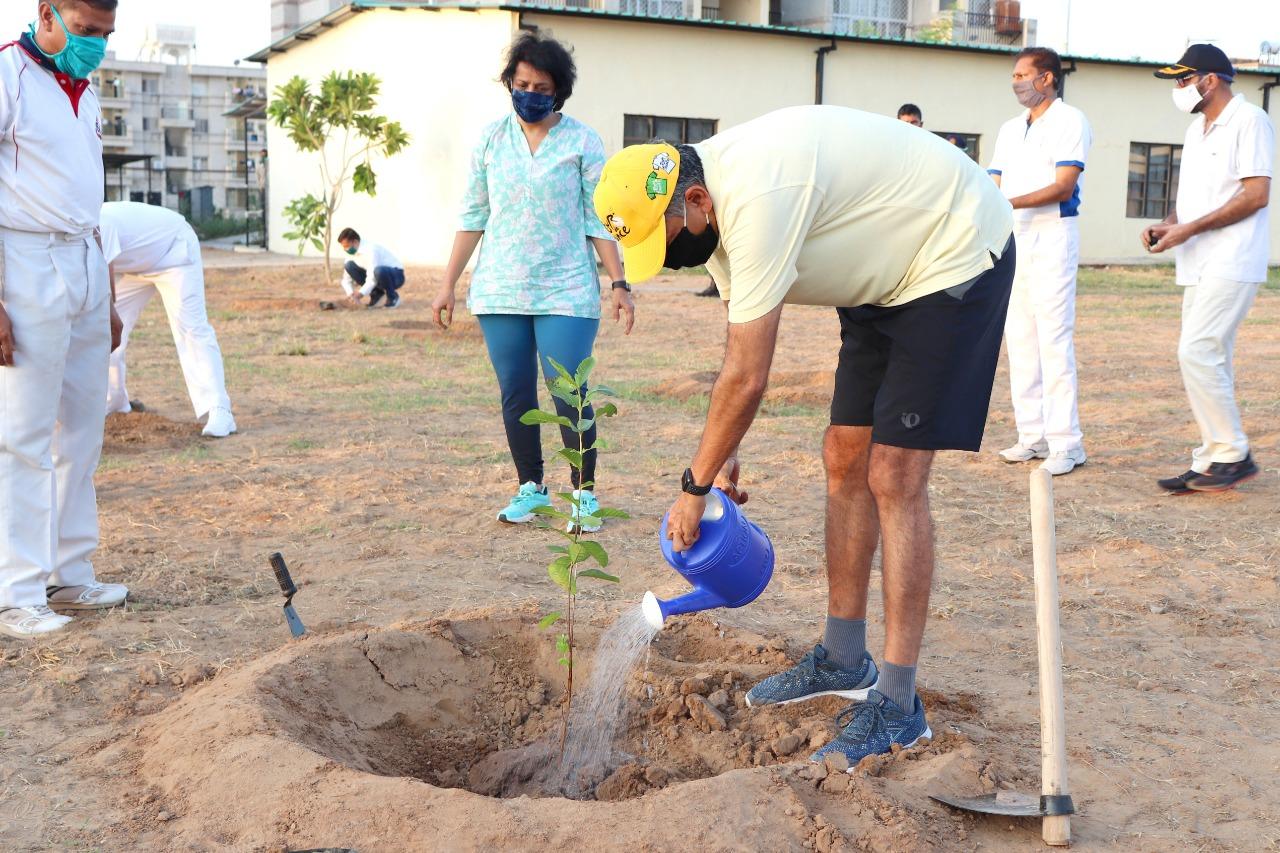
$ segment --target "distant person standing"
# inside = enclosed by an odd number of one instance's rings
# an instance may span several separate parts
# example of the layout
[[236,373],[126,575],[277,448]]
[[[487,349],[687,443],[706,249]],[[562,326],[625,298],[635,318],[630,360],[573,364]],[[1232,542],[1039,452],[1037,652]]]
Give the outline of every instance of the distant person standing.
[[1073,339],[1079,244],[1078,218],[1081,204],[1081,179],[1093,138],[1085,114],[1061,101],[1062,62],[1054,50],[1039,47],[1023,49],[1015,58],[1012,90],[1025,111],[1001,126],[989,172],[1014,209],[1018,261],[1005,330],[1015,419],[1018,431],[1018,442],[999,453],[1007,463],[1045,459],[1041,466],[1057,477],[1086,462],[1077,404],[1077,373]]
[[100,541],[94,478],[102,449],[108,358],[119,333],[107,266],[95,235],[104,194],[100,105],[88,79],[103,59],[115,24],[116,0],[84,0],[55,4],[39,2],[36,20],[20,40],[0,46],[0,308],[0,634],[27,640],[56,631],[72,620],[50,609],[77,611],[113,607],[126,601],[127,587],[97,582],[91,559]]
[[898,119],[917,127],[923,128],[924,126],[921,109],[913,103],[906,103],[899,108],[897,114]]
[[374,308],[385,296],[386,302],[385,307],[391,309],[398,307],[400,300],[399,290],[406,282],[403,264],[381,244],[363,240],[353,228],[346,228],[339,234],[338,241],[350,258],[345,264],[341,286],[352,301],[359,303],[363,297],[369,297],[367,307]]
[[[576,82],[576,68],[568,49],[549,37],[528,32],[516,36],[499,77],[511,94],[512,112],[485,128],[473,154],[459,227],[441,287],[431,309],[436,323],[446,329],[452,320],[457,282],[479,244],[480,256],[468,292],[468,306],[479,322],[499,384],[506,436],[517,474],[518,490],[496,517],[507,524],[533,521],[537,507],[549,506],[539,426],[520,423],[523,413],[538,407],[539,364],[544,376],[555,376],[550,359],[572,371],[593,352],[601,310],[600,279],[592,252],[593,247],[611,278],[614,320],[625,316],[628,334],[634,321],[634,306],[616,243],[594,213],[593,194],[605,161],[603,143],[595,130],[561,112]],[[585,452],[582,471],[570,472],[576,498],[574,527],[580,507],[584,516],[595,518],[596,450]],[[567,448],[578,449],[578,435],[564,427],[561,434]],[[577,415],[558,397],[554,402],[560,416]],[[595,426],[584,435],[588,448],[596,442]],[[585,523],[583,529],[596,530],[595,522]]]
[[1185,135],[1175,208],[1163,222],[1142,230],[1142,246],[1154,254],[1176,249],[1176,283],[1184,288],[1178,357],[1190,407],[1201,433],[1201,445],[1193,451],[1191,468],[1181,475],[1157,481],[1162,488],[1173,493],[1228,490],[1258,473],[1235,399],[1233,357],[1236,335],[1254,300],[1260,283],[1266,280],[1269,251],[1269,204],[1276,133],[1266,113],[1230,89],[1235,72],[1229,58],[1216,46],[1199,44],[1189,47],[1177,64],[1155,72],[1156,77],[1174,80],[1173,101],[1179,110],[1196,115]]
[[120,346],[111,356],[106,413],[128,413],[134,409],[126,385],[126,350],[131,333],[150,299],[158,293],[165,309],[196,420],[205,419],[204,436],[223,438],[237,431],[225,382],[223,361],[218,341],[207,315],[204,276],[200,246],[196,233],[180,214],[162,207],[134,202],[110,202],[103,205],[101,219],[103,249],[116,290],[118,311],[124,325]]

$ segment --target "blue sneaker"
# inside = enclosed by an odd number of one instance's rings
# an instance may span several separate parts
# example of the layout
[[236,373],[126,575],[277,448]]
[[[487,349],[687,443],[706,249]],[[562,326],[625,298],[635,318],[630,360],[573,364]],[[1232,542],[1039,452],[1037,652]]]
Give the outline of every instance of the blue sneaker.
[[828,651],[819,643],[794,668],[770,677],[759,683],[748,692],[746,700],[749,707],[792,703],[822,696],[832,695],[856,701],[864,700],[877,681],[878,671],[871,656],[865,653],[860,667],[850,670],[840,669],[827,661]]
[[579,527],[578,521],[579,517],[589,519],[581,527],[582,532],[595,532],[601,529],[603,523],[596,515],[600,507],[599,503],[591,490],[574,490],[572,494],[578,501],[577,505],[571,507],[571,518],[566,527],[567,532],[572,533]]
[[497,517],[499,521],[510,523],[526,523],[537,517],[534,511],[539,506],[550,506],[551,502],[545,486],[540,486],[532,482],[527,482],[520,486],[518,493],[503,510],[498,513]]
[[811,761],[822,762],[826,755],[839,752],[847,756],[851,771],[867,755],[889,753],[894,742],[905,748],[913,746],[923,738],[932,738],[932,733],[926,721],[923,706],[917,694],[914,698],[913,713],[907,714],[892,701],[878,691],[872,690],[865,701],[845,708],[836,716],[836,726],[844,728],[837,738],[810,756]]

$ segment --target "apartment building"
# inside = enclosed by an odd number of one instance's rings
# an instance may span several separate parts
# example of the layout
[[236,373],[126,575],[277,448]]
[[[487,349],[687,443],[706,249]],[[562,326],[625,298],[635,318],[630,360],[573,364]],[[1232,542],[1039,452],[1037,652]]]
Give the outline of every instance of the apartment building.
[[[510,112],[510,96],[497,81],[504,51],[516,33],[535,27],[572,46],[580,77],[565,112],[599,131],[608,152],[656,137],[692,143],[780,107],[815,103],[836,104],[893,116],[904,101],[922,106],[926,129],[952,140],[983,165],[989,162],[1000,125],[1020,111],[1009,84],[1015,50],[1035,42],[1036,24],[1021,17],[1018,2],[958,0],[562,0],[556,5],[505,2],[473,3],[355,0],[298,29],[250,59],[266,62],[269,88],[296,75],[315,81],[335,68],[372,72],[383,79],[378,111],[402,123],[413,139],[407,151],[377,165],[380,191],[376,198],[347,194],[340,223],[376,234],[411,263],[443,265],[449,256],[472,148],[485,124]],[[1137,235],[1144,226],[1165,217],[1176,194],[1181,148],[1188,119],[1169,102],[1169,84],[1151,76],[1158,63],[1067,55],[1064,100],[1085,111],[1095,132],[1080,217],[1082,259],[1088,262],[1145,260]],[[298,249],[285,238],[284,205],[307,192],[317,192],[313,154],[296,152],[286,135],[273,128],[269,216],[272,250],[286,252]],[[1255,63],[1240,62],[1234,89],[1275,116],[1280,69],[1264,55]],[[1272,261],[1280,263],[1280,217],[1272,217]],[[1280,183],[1276,183],[1271,204],[1280,207]]]
[[259,66],[221,67],[194,64],[195,29],[187,27],[158,26],[150,29],[143,59],[129,62],[110,53],[92,79],[102,104],[104,156],[107,167],[107,199],[143,201],[178,210],[195,222],[218,214],[236,218],[261,215],[261,194],[256,176],[266,145],[265,121],[227,118],[224,114],[247,100],[265,97],[266,71]]
[[271,0],[271,20],[272,42],[279,41],[304,25],[319,19],[344,4],[343,0]]

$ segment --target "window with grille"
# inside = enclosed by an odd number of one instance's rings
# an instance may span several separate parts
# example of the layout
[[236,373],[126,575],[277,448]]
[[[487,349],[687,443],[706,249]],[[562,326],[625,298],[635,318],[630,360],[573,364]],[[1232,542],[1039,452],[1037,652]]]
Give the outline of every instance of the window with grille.
[[1182,146],[1173,144],[1139,143],[1135,142],[1130,145],[1130,154],[1126,214],[1127,218],[1164,219],[1173,210],[1178,187]]
[[624,146],[647,143],[655,139],[661,139],[673,145],[698,143],[715,134],[718,121],[711,119],[699,119],[628,114],[624,116]]

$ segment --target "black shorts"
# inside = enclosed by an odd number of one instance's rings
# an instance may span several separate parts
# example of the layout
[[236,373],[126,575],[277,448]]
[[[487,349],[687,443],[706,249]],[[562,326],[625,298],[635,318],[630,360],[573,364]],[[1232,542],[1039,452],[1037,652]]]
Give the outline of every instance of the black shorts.
[[983,437],[1016,263],[1012,238],[994,267],[968,282],[894,307],[867,306],[837,309],[841,323],[841,345],[831,412],[832,425],[873,427],[872,440],[877,443],[914,449],[978,451]]

